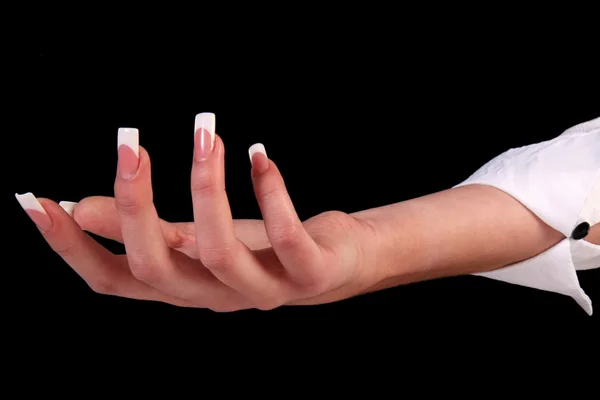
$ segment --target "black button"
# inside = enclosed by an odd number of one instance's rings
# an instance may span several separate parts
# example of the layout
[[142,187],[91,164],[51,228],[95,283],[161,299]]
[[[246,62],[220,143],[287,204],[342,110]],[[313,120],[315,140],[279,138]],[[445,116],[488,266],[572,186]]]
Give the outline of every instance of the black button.
[[572,234],[572,238],[575,240],[579,240],[584,238],[588,235],[590,227],[589,223],[585,222],[582,223],[581,223],[573,230]]

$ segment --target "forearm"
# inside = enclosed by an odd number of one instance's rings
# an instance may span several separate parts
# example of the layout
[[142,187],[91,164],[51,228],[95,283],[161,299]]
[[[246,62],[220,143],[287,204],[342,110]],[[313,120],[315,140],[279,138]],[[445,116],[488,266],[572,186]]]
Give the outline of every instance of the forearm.
[[440,192],[390,205],[350,214],[371,226],[375,238],[366,252],[372,256],[374,265],[382,279],[368,291],[424,280],[487,271],[515,263],[539,254],[563,239],[563,235],[547,225],[514,198],[496,188],[480,185],[470,185]]

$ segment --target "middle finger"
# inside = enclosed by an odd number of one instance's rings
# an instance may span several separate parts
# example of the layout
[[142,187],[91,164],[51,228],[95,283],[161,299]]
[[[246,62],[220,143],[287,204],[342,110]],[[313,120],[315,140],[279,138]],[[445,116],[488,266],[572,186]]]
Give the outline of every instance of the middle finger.
[[282,282],[274,271],[263,268],[248,248],[236,239],[232,216],[225,190],[224,167],[224,144],[215,133],[215,115],[211,113],[204,113],[196,115],[195,126],[195,147],[191,183],[198,256],[202,263],[222,282],[243,294],[259,308],[272,308],[283,302],[281,298]]

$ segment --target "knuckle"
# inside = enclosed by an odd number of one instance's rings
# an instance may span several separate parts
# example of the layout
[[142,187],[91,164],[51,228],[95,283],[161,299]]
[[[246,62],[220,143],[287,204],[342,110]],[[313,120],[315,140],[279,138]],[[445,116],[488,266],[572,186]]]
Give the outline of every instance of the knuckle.
[[348,216],[346,213],[339,211],[327,211],[319,215],[321,216],[324,224],[327,225],[332,229],[348,229]]
[[322,215],[329,218],[337,220],[343,218],[345,219],[347,216],[347,214],[341,211],[333,210],[328,211],[324,212],[320,215]]
[[280,185],[269,185],[269,186],[262,189],[257,195],[257,199],[261,202],[267,204],[274,198],[276,199],[281,192],[283,191],[283,187]]
[[141,209],[141,204],[132,197],[128,196],[119,196],[115,198],[115,205],[116,209],[121,215],[126,216],[133,216],[138,215]]
[[199,250],[199,256],[200,260],[204,266],[210,270],[228,271],[232,269],[234,265],[234,258],[232,249],[228,247],[220,247],[218,248],[205,248]]
[[104,277],[100,278],[97,278],[87,282],[92,290],[96,293],[104,295],[117,295],[118,291],[116,285],[111,279]]
[[211,311],[219,313],[225,313],[232,312],[240,310],[240,308],[241,307],[230,304],[216,304],[209,307],[208,307]]
[[62,257],[67,257],[73,253],[74,248],[74,244],[73,243],[69,243],[59,247],[55,247],[54,250],[56,253]]
[[307,295],[312,296],[316,295],[321,294],[329,290],[331,282],[331,280],[328,276],[328,274],[320,273],[311,273],[313,274],[308,274],[306,278],[302,281],[300,283],[303,292]]
[[162,281],[161,275],[159,269],[155,266],[149,263],[143,262],[130,262],[130,270],[132,274],[137,280],[150,284],[154,284],[158,283]]
[[187,233],[180,229],[165,232],[163,229],[163,234],[169,246],[169,247],[177,249],[182,247],[186,244],[195,241],[195,237],[196,236],[192,237]]
[[281,307],[285,302],[280,299],[274,297],[270,297],[268,298],[263,298],[257,299],[254,303],[255,308],[262,311],[268,311]]
[[297,225],[293,224],[287,224],[283,225],[274,225],[270,230],[270,240],[273,246],[279,248],[283,250],[287,250],[292,249],[298,246],[300,242],[301,238],[300,233],[300,229]]
[[191,181],[191,190],[193,194],[202,195],[212,194],[218,190],[218,186],[215,177],[207,170],[195,172]]
[[306,266],[304,271],[300,274],[295,275],[293,281],[299,291],[305,296],[316,296],[331,290],[333,288],[335,279],[332,272],[336,269],[326,268],[324,264],[319,263],[315,264],[311,263]]

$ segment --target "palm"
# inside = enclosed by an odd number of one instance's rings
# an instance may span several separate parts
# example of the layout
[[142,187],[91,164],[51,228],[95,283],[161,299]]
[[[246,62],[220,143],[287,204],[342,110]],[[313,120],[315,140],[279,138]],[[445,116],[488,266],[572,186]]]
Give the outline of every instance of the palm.
[[[336,274],[340,278],[331,291],[317,296],[304,299],[291,303],[301,305],[320,304],[339,300],[365,290],[365,287],[357,287],[350,285],[345,285],[348,281],[369,282],[372,278],[355,279],[359,271],[360,255],[352,233],[357,231],[357,225],[360,221],[343,212],[326,212],[313,217],[304,222],[307,231],[319,245],[324,252],[328,253],[330,262],[323,267],[337,269]],[[267,237],[266,231],[262,220],[234,220],[237,239],[250,248],[266,267],[272,269],[283,269]],[[180,239],[170,241],[169,246],[173,249],[185,254],[191,258],[197,259],[195,230],[194,223],[166,223],[166,230],[179,233],[173,236]]]
[[[345,213],[339,212],[327,212],[314,216],[303,223],[308,233],[328,256],[329,261],[323,268],[333,268],[337,270],[335,274],[339,278],[332,290],[316,297],[308,298],[295,302],[295,304],[317,304],[334,301],[345,298],[354,293],[362,291],[366,288],[345,285],[348,281],[367,282],[371,281],[370,277],[355,278],[360,270],[358,266],[361,262],[354,233],[358,231],[360,221]],[[266,268],[277,269],[283,268],[268,240],[263,221],[259,220],[234,220],[237,238],[256,254]],[[172,242],[172,248],[183,253],[192,258],[197,259],[194,223],[170,223],[171,227],[179,232],[178,236],[182,239],[178,242]]]

